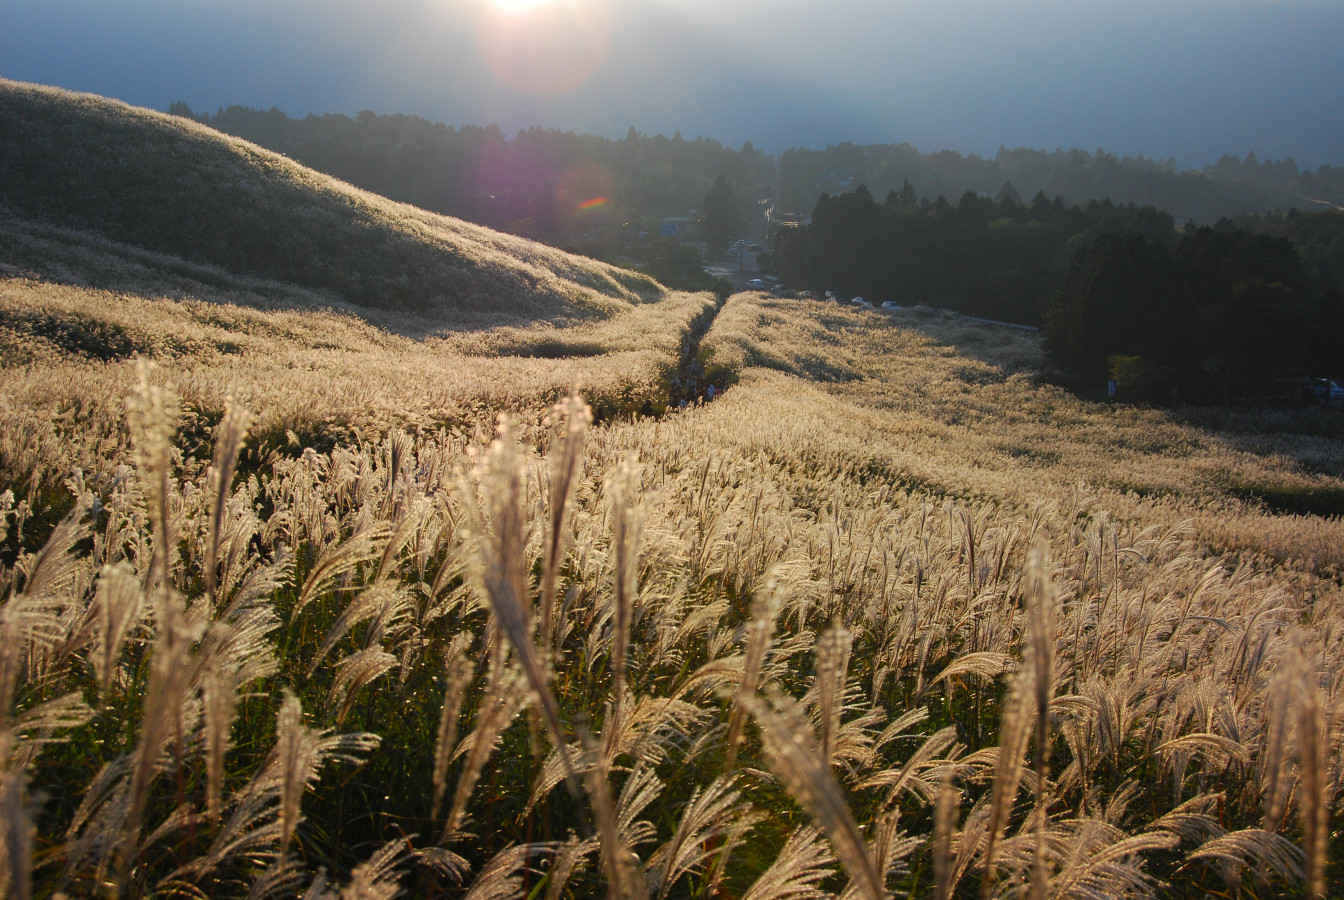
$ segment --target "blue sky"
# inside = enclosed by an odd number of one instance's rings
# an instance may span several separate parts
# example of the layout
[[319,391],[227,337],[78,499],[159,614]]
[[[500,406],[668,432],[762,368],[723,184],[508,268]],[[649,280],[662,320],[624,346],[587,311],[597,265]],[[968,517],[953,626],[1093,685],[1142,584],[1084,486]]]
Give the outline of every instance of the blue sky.
[[138,0],[0,0],[0,76],[107,95],[160,110],[181,99],[199,111],[235,104],[282,110],[291,115],[362,110],[415,114],[452,125],[497,123],[508,133],[533,125],[620,136],[632,125],[642,132],[712,137],[736,145],[747,139],[770,149],[840,142],[909,141],[925,152],[945,148],[990,155],[1001,145],[1096,149],[1203,165],[1226,153],[1344,165],[1344,1],[1182,0],[1056,0],[904,2],[900,0],[534,0],[525,8],[512,8],[519,0]]

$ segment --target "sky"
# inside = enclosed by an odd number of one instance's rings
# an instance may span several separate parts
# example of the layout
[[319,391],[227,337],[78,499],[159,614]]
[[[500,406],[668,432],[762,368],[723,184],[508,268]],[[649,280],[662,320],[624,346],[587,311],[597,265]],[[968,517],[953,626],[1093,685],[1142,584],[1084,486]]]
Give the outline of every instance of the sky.
[[992,156],[1000,146],[1094,150],[1175,160],[1182,167],[1201,167],[1226,154],[1344,165],[1344,0],[748,0],[17,0],[0,0],[0,77],[94,93],[161,110],[180,99],[201,113],[236,104],[301,116],[311,113],[405,113],[455,126],[497,124],[508,134],[532,125],[620,137],[632,126],[642,133],[710,137],[736,147],[748,140],[767,150],[840,143],[909,142],[924,152],[946,149]]

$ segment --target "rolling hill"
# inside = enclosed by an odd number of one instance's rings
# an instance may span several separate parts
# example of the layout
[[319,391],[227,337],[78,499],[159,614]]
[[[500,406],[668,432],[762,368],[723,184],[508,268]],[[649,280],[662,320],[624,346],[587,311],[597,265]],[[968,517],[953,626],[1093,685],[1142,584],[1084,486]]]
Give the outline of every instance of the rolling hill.
[[219,269],[228,275],[277,282],[320,294],[328,303],[373,310],[410,312],[433,322],[496,321],[508,318],[589,318],[609,315],[662,292],[646,277],[378,197],[303,167],[279,155],[191,122],[98,97],[0,80],[0,207],[9,215],[0,224],[9,232],[23,224],[72,230],[121,245]]

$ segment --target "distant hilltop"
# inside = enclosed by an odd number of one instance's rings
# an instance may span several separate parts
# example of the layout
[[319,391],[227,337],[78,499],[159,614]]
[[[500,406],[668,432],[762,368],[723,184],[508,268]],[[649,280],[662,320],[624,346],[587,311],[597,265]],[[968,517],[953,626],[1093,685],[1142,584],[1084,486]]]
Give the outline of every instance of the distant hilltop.
[[303,166],[279,154],[195,122],[87,94],[0,80],[0,209],[11,218],[41,226],[68,229],[243,276],[294,285],[336,304],[446,316],[598,317],[661,294],[662,288],[648,277],[458,220],[390,201]]

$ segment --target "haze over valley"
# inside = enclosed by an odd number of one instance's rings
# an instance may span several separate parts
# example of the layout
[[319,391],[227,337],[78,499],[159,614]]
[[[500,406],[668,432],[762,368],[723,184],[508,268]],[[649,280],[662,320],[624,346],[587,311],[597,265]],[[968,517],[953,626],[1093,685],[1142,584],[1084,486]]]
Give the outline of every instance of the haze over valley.
[[924,4],[559,0],[230,3],[0,2],[0,896],[49,897],[882,900],[887,898],[1336,897],[1344,865],[1344,109],[1337,5],[1311,2]]

